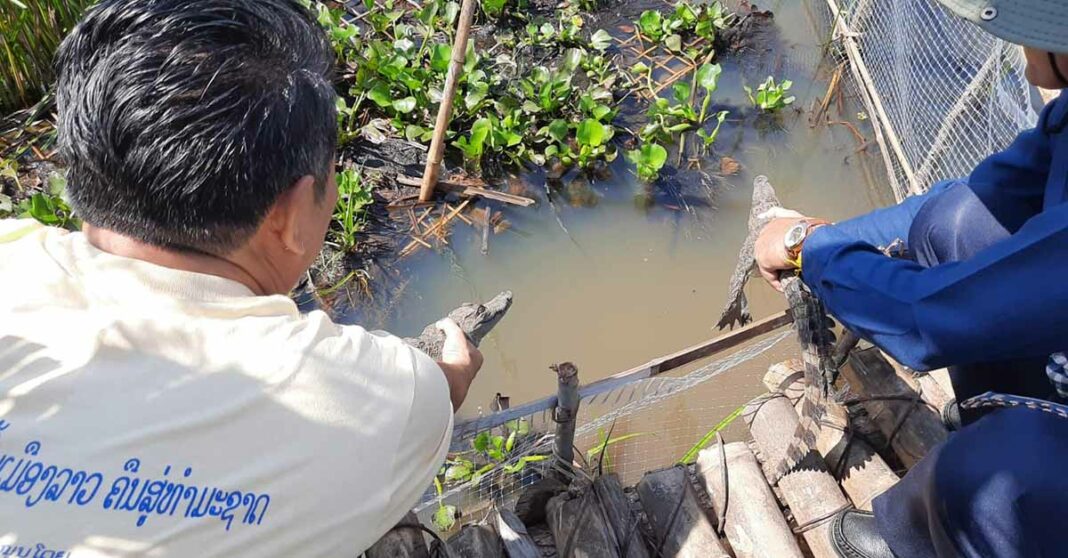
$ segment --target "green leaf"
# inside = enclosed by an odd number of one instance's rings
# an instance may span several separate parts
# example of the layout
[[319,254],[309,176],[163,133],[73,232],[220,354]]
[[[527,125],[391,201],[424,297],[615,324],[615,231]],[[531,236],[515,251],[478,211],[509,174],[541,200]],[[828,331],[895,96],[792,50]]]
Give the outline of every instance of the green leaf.
[[385,83],[377,80],[368,93],[368,97],[380,107],[388,107],[392,106],[393,101],[389,86]]
[[603,29],[600,29],[592,35],[590,41],[592,47],[599,51],[605,51],[612,43],[612,37],[608,32]]
[[592,110],[591,115],[599,121],[603,121],[613,113],[612,109],[607,106],[602,104],[599,104]]
[[439,72],[445,72],[449,66],[452,53],[452,46],[447,44],[435,44],[431,49],[430,65],[432,70]]
[[606,138],[607,133],[603,124],[596,120],[591,118],[587,118],[578,126],[576,138],[579,144],[594,147],[602,145]]
[[658,40],[663,35],[662,24],[662,16],[659,11],[651,10],[646,10],[640,15],[638,23],[641,33],[654,40]]
[[450,1],[445,4],[445,9],[442,22],[445,28],[451,29],[455,26],[455,22],[461,8],[459,2]]
[[411,112],[416,106],[416,99],[411,96],[392,101],[392,107],[397,111],[404,114]]
[[684,105],[688,105],[690,101],[690,97],[692,90],[689,82],[679,80],[673,86],[673,97],[677,103]]
[[477,65],[480,58],[474,48],[474,40],[468,43],[465,55],[463,68],[465,73],[471,73]]
[[394,41],[394,49],[402,53],[407,54],[415,48],[415,43],[411,40],[407,38],[402,38]]
[[506,0],[481,0],[481,6],[484,13],[491,18],[498,18],[502,13],[506,4]]
[[408,124],[405,129],[405,137],[410,141],[428,141],[432,136],[433,131],[432,129],[412,124]]
[[459,463],[448,466],[445,473],[444,477],[447,482],[461,482],[465,481],[471,477],[473,473],[470,462],[465,463]]
[[434,524],[440,531],[447,531],[455,525],[456,521],[456,507],[451,505],[440,505],[431,518]]
[[551,122],[547,128],[550,137],[558,142],[564,142],[568,134],[569,127],[566,121],[561,119],[556,119]]
[[561,71],[570,73],[576,70],[586,56],[586,52],[584,50],[577,48],[571,48],[566,51],[561,66]]
[[474,109],[481,102],[486,98],[489,90],[489,84],[485,82],[477,82],[468,85],[468,89],[464,99],[465,108],[470,111]]
[[664,41],[664,45],[670,50],[674,52],[678,52],[681,51],[682,45],[682,40],[680,34],[670,34]]
[[636,74],[641,75],[647,74],[651,69],[645,64],[641,62],[637,62],[631,67],[631,71]]
[[736,409],[717,424],[680,458],[678,463],[683,464],[689,464],[696,460],[699,453],[714,437],[717,432],[719,432],[728,426],[741,415],[744,410],[744,405]]
[[699,86],[705,89],[711,95],[718,87],[718,80],[722,72],[722,67],[718,64],[706,64],[701,65],[698,69],[696,76]]
[[482,431],[477,434],[475,438],[472,442],[472,446],[475,451],[480,452],[485,452],[489,446],[490,438],[490,433],[487,431]]
[[602,442],[587,451],[587,460],[591,461],[600,453],[606,450],[609,446],[642,436],[643,436],[652,434],[648,432],[640,432],[636,433],[632,433],[605,440],[602,433]]

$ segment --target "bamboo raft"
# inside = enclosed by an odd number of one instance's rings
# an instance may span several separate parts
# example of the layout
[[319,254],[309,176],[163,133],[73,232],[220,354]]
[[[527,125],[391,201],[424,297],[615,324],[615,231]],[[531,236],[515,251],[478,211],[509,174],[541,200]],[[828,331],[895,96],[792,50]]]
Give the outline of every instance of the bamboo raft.
[[[772,364],[762,380],[768,391],[746,405],[742,415],[749,432],[749,442],[715,443],[701,451],[695,463],[646,472],[634,486],[623,487],[615,474],[575,474],[572,449],[579,388],[573,365],[555,367],[559,376],[553,462],[562,465],[522,491],[512,510],[492,507],[482,520],[464,526],[446,541],[434,540],[428,545],[422,527],[396,527],[365,554],[370,558],[390,556],[490,558],[581,557],[737,557],[837,557],[829,538],[832,517],[843,509],[871,510],[872,500],[894,485],[903,473],[948,436],[939,414],[951,397],[943,370],[919,376],[890,360],[875,347],[854,348],[841,372],[851,391],[845,405],[831,402],[824,416],[817,446],[773,486],[769,470],[785,453],[799,419],[803,372],[799,359]],[[410,525],[419,525],[412,513],[405,521]]]

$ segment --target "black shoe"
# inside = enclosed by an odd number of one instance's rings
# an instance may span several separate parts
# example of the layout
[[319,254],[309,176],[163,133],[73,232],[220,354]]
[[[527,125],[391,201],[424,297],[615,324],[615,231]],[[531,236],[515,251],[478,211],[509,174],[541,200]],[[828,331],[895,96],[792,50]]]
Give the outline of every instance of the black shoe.
[[831,542],[838,555],[843,558],[894,558],[893,554],[878,530],[872,513],[856,510],[843,510],[834,517],[831,529]]
[[962,425],[960,408],[955,398],[946,402],[946,403],[941,411],[941,419],[943,423],[949,431],[956,431],[961,429]]

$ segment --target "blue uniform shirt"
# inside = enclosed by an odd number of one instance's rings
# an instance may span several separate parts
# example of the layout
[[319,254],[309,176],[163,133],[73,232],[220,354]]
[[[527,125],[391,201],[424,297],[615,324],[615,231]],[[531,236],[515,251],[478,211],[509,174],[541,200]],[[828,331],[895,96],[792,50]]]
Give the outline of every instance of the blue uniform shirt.
[[816,229],[803,246],[803,279],[839,320],[856,333],[880,346],[901,363],[918,370],[1014,358],[1037,357],[1068,349],[1068,202],[1068,133],[1061,132],[1068,123],[1068,98],[1064,93],[1043,111],[1037,128],[1023,132],[1009,148],[980,162],[968,180],[969,186],[1011,236],[992,245],[968,260],[927,267],[911,261],[887,258],[871,242],[889,243],[893,236],[906,240],[911,219],[922,204],[943,192],[940,188],[875,213],[895,225],[877,234],[857,232],[866,217]]

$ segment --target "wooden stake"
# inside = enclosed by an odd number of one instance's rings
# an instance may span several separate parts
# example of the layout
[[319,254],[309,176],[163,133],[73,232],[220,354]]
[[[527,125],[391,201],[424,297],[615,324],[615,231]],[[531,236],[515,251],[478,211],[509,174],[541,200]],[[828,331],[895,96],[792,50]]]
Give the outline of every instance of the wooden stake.
[[579,394],[579,384],[577,367],[569,361],[561,364],[552,366],[558,377],[558,388],[557,403],[552,417],[556,423],[553,454],[554,464],[553,471],[563,483],[568,483],[573,472],[572,468],[574,460],[574,441],[576,422],[580,399]]
[[425,202],[432,198],[443,156],[445,135],[449,125],[454,98],[465,59],[469,34],[476,2],[475,0],[463,0],[457,31],[452,50],[452,55],[445,82],[442,99],[437,116],[420,192],[420,200]]

